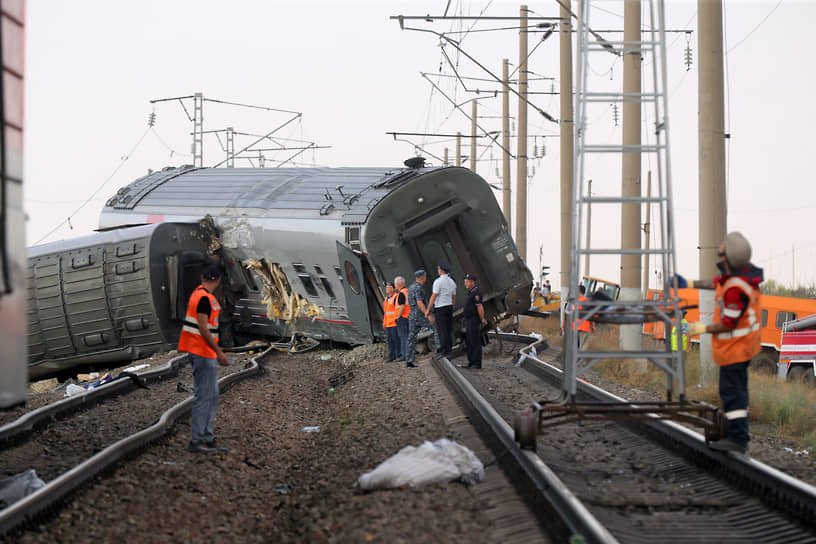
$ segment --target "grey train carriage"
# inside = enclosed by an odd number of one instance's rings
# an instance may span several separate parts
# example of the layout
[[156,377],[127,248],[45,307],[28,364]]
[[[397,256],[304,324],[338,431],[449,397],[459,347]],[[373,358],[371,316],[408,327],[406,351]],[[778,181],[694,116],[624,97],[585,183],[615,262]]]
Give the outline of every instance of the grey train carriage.
[[197,224],[160,223],[123,229],[31,247],[28,253],[28,358],[29,380],[50,376],[66,376],[94,363],[126,362],[171,348],[177,343],[187,299],[198,283],[211,238],[207,229]]
[[[141,178],[120,189],[106,204],[99,219],[101,231],[154,223],[193,224],[210,215],[217,230],[221,262],[225,265],[226,321],[236,342],[256,337],[285,337],[294,333],[320,340],[329,339],[353,345],[369,343],[382,336],[383,283],[401,274],[410,285],[415,269],[424,268],[433,280],[439,259],[449,261],[458,286],[456,315],[460,320],[466,292],[461,279],[466,271],[478,276],[488,319],[528,310],[533,277],[519,254],[489,185],[475,173],[460,167],[378,168],[197,168],[186,166],[165,169]],[[320,311],[315,315],[302,315],[290,320],[268,318],[263,284],[247,267],[248,263],[272,265],[285,275],[289,288]]]

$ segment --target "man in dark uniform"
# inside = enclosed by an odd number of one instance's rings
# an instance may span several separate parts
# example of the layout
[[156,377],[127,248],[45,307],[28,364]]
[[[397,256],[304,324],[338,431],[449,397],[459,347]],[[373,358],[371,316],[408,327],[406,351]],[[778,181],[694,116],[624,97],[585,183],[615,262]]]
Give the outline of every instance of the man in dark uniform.
[[419,332],[423,326],[431,326],[433,323],[433,317],[429,320],[426,315],[428,309],[425,298],[426,296],[423,286],[427,279],[427,275],[425,271],[421,269],[415,272],[415,277],[416,281],[409,287],[407,301],[410,308],[409,321],[409,330],[405,350],[403,354],[407,367],[415,367],[416,345],[416,340]]
[[476,369],[482,369],[482,358],[481,327],[488,324],[484,316],[484,310],[482,300],[482,296],[479,289],[476,285],[476,277],[470,274],[465,274],[464,279],[465,286],[468,291],[468,297],[465,303],[463,311],[466,328],[466,337],[467,355],[468,363],[467,368]]

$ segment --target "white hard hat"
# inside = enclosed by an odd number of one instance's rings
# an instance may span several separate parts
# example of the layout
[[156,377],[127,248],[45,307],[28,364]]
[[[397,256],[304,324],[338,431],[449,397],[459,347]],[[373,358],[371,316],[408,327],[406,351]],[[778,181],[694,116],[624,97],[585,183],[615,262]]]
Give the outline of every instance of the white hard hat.
[[747,265],[750,261],[752,251],[750,243],[747,240],[740,232],[732,232],[727,234],[724,243],[725,255],[729,265],[732,269],[737,270],[741,269]]

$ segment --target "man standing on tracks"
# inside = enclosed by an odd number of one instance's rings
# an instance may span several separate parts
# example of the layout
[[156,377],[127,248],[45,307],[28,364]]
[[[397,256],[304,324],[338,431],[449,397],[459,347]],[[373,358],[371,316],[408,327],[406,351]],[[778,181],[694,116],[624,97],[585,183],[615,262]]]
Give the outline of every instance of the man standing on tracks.
[[409,331],[404,355],[407,367],[415,367],[416,343],[417,336],[422,327],[426,326],[430,327],[433,323],[433,318],[428,319],[428,307],[425,302],[425,292],[423,286],[427,279],[426,271],[421,269],[415,272],[415,281],[408,290],[408,304],[410,308],[409,319]]
[[391,283],[387,283],[386,288],[385,299],[383,305],[383,326],[386,332],[386,336],[388,348],[388,355],[387,362],[392,362],[402,358],[401,348],[401,344],[397,329],[395,301],[396,297],[395,286]]
[[[584,350],[588,343],[590,333],[594,328],[594,324],[588,320],[583,320],[576,318],[576,323],[573,324],[573,330],[577,329],[578,339],[578,347],[580,350]],[[577,310],[582,310],[583,306],[579,302],[587,301],[586,292],[586,287],[583,285],[579,285],[579,296],[577,297],[578,303]],[[564,331],[564,327],[562,322],[560,333],[563,337]]]
[[217,380],[217,364],[229,366],[228,359],[218,344],[218,318],[221,308],[213,293],[220,283],[221,274],[216,265],[207,265],[201,276],[201,283],[193,292],[189,300],[178,346],[179,351],[187,352],[192,363],[194,382],[194,393],[191,420],[191,439],[187,450],[194,452],[215,452],[224,449],[215,447],[214,425],[219,395],[219,388]]
[[401,276],[396,276],[394,280],[395,292],[395,307],[396,325],[400,346],[400,358],[404,360],[407,349],[407,343],[409,328],[409,323],[410,307],[408,303],[408,290],[405,285],[405,279]]
[[751,359],[761,351],[760,338],[760,322],[761,314],[759,285],[763,280],[763,270],[750,263],[751,245],[740,232],[730,232],[719,248],[720,261],[717,266],[722,274],[710,281],[700,280],[694,282],[694,287],[705,289],[716,289],[716,302],[713,323],[708,325],[698,322],[689,324],[689,335],[712,334],[713,361],[720,367],[719,392],[727,423],[724,439],[709,443],[710,448],[716,450],[746,452],[749,439],[748,409],[749,405],[747,369]]
[[487,325],[487,321],[484,315],[484,310],[482,300],[482,296],[476,282],[476,277],[470,274],[465,274],[464,279],[465,286],[468,290],[468,297],[465,303],[463,311],[466,327],[466,337],[467,355],[468,363],[467,368],[476,369],[482,369],[482,356],[481,327]]
[[453,311],[456,295],[456,284],[449,274],[451,266],[448,262],[443,260],[438,262],[438,278],[434,281],[429,306],[426,312],[427,317],[430,313],[430,308],[433,308],[440,343],[436,352],[442,356],[448,355],[452,348],[453,318]]

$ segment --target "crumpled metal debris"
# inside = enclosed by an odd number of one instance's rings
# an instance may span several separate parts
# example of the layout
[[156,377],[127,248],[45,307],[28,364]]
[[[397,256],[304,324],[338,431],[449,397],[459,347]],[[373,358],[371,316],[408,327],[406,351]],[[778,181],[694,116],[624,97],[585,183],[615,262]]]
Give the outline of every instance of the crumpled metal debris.
[[246,268],[254,272],[260,278],[263,285],[263,302],[267,308],[267,318],[279,321],[284,321],[288,324],[292,324],[297,317],[308,317],[314,319],[320,317],[321,309],[316,305],[310,302],[292,289],[286,276],[278,263],[268,263],[262,259],[260,261],[252,260],[247,261]]

